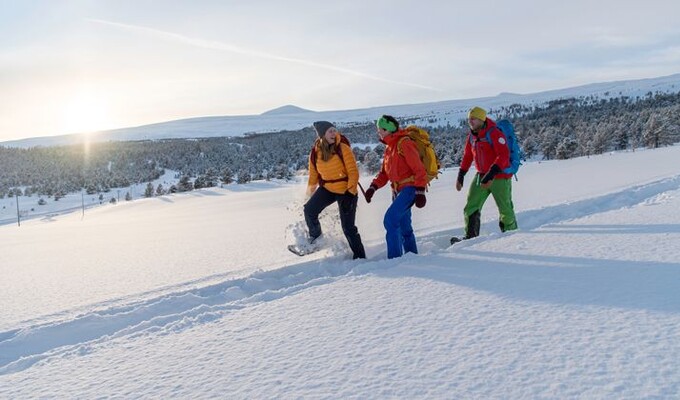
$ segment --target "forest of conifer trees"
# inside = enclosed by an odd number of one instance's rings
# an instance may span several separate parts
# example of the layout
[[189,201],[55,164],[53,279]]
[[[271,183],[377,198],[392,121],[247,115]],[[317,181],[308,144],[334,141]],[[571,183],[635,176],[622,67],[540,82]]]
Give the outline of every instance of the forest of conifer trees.
[[[310,126],[301,130],[218,138],[92,143],[87,149],[82,146],[35,147],[27,149],[0,147],[0,198],[17,195],[62,196],[67,193],[84,190],[91,194],[137,183],[150,182],[162,175],[165,169],[177,171],[178,184],[167,191],[180,191],[226,183],[244,183],[252,180],[273,179],[288,179],[298,171],[307,169],[309,151],[316,135]],[[526,157],[533,159],[562,159],[599,154],[610,151],[672,145],[680,140],[680,94],[649,94],[642,98],[617,97],[602,99],[589,97],[554,100],[540,107],[529,107],[519,104],[487,111],[498,118],[508,118],[513,121]],[[339,127],[354,145],[355,156],[364,170],[373,174],[379,167],[384,147],[378,142],[373,124],[353,124]],[[443,167],[453,167],[460,163],[467,130],[464,120],[457,125],[439,125],[423,126],[430,134]],[[404,126],[409,121],[401,119]]]

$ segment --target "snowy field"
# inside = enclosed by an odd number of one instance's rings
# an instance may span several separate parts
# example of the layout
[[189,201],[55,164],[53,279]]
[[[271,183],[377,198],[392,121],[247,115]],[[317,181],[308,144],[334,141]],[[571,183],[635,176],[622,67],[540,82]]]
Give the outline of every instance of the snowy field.
[[[390,200],[387,188],[378,191],[371,205],[360,200],[357,221],[370,259],[352,261],[331,207],[323,219],[327,249],[302,259],[284,249],[301,215],[305,183],[254,183],[108,205],[80,212],[0,226],[1,265],[0,296],[0,398],[499,398],[680,398],[680,146],[668,148],[528,164],[521,168],[513,193],[520,231],[498,234],[496,209],[491,198],[483,211],[482,236],[449,248],[449,236],[462,234],[462,210],[466,196],[453,189],[457,169],[449,170],[429,189],[427,207],[413,211],[420,254],[386,261],[382,216]],[[371,177],[360,179],[366,188]]]
[[[126,201],[126,195],[129,194],[132,201],[144,197],[147,183],[142,183],[123,188],[113,188],[104,193],[88,194],[84,191],[76,193],[70,193],[55,201],[53,197],[42,196],[35,194],[28,196],[19,196],[18,203],[15,197],[5,197],[0,200],[0,225],[10,224],[19,225],[28,220],[38,218],[49,220],[62,214],[76,212],[83,216],[89,209],[107,205],[113,200],[117,203]],[[159,184],[167,191],[170,186],[178,183],[179,179],[177,171],[165,170],[164,174],[152,182],[155,191]],[[44,204],[39,204],[40,199],[44,200]],[[20,189],[25,190],[25,186]]]

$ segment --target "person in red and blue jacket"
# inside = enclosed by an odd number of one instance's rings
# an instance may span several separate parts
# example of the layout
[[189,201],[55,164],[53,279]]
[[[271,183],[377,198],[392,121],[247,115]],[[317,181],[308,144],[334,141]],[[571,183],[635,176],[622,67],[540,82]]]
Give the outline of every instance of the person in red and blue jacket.
[[[462,189],[465,175],[471,166],[474,159],[477,174],[470,185],[464,210],[465,226],[465,240],[479,235],[480,227],[481,210],[488,196],[492,195],[498,208],[500,219],[499,225],[502,232],[518,229],[512,199],[512,175],[502,171],[510,165],[510,153],[507,143],[507,138],[492,119],[488,118],[485,110],[479,107],[473,107],[468,114],[468,123],[471,129],[467,137],[456,185],[457,192]],[[462,239],[454,237],[450,240],[452,244]]]
[[416,239],[412,228],[411,207],[415,204],[419,209],[426,205],[425,189],[427,182],[427,175],[416,145],[405,130],[399,129],[399,123],[394,117],[387,115],[382,115],[376,124],[380,141],[386,145],[381,169],[365,193],[366,200],[369,204],[376,190],[391,182],[393,201],[385,214],[383,222],[386,232],[387,254],[389,259],[402,256],[404,252],[418,253]]

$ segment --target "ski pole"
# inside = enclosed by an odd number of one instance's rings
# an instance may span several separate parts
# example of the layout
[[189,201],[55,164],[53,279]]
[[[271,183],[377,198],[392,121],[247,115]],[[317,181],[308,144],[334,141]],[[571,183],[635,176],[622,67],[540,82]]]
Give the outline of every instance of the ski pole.
[[367,202],[368,204],[368,201],[366,197],[366,193],[363,187],[359,181],[358,184],[358,185],[364,197],[364,198]]

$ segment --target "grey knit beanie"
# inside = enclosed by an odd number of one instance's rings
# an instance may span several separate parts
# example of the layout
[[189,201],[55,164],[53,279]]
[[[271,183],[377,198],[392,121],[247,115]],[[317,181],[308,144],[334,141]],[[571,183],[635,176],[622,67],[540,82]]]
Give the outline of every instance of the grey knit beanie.
[[327,121],[317,121],[313,123],[313,126],[316,131],[318,136],[321,137],[325,136],[326,131],[332,127],[336,127],[333,124]]

